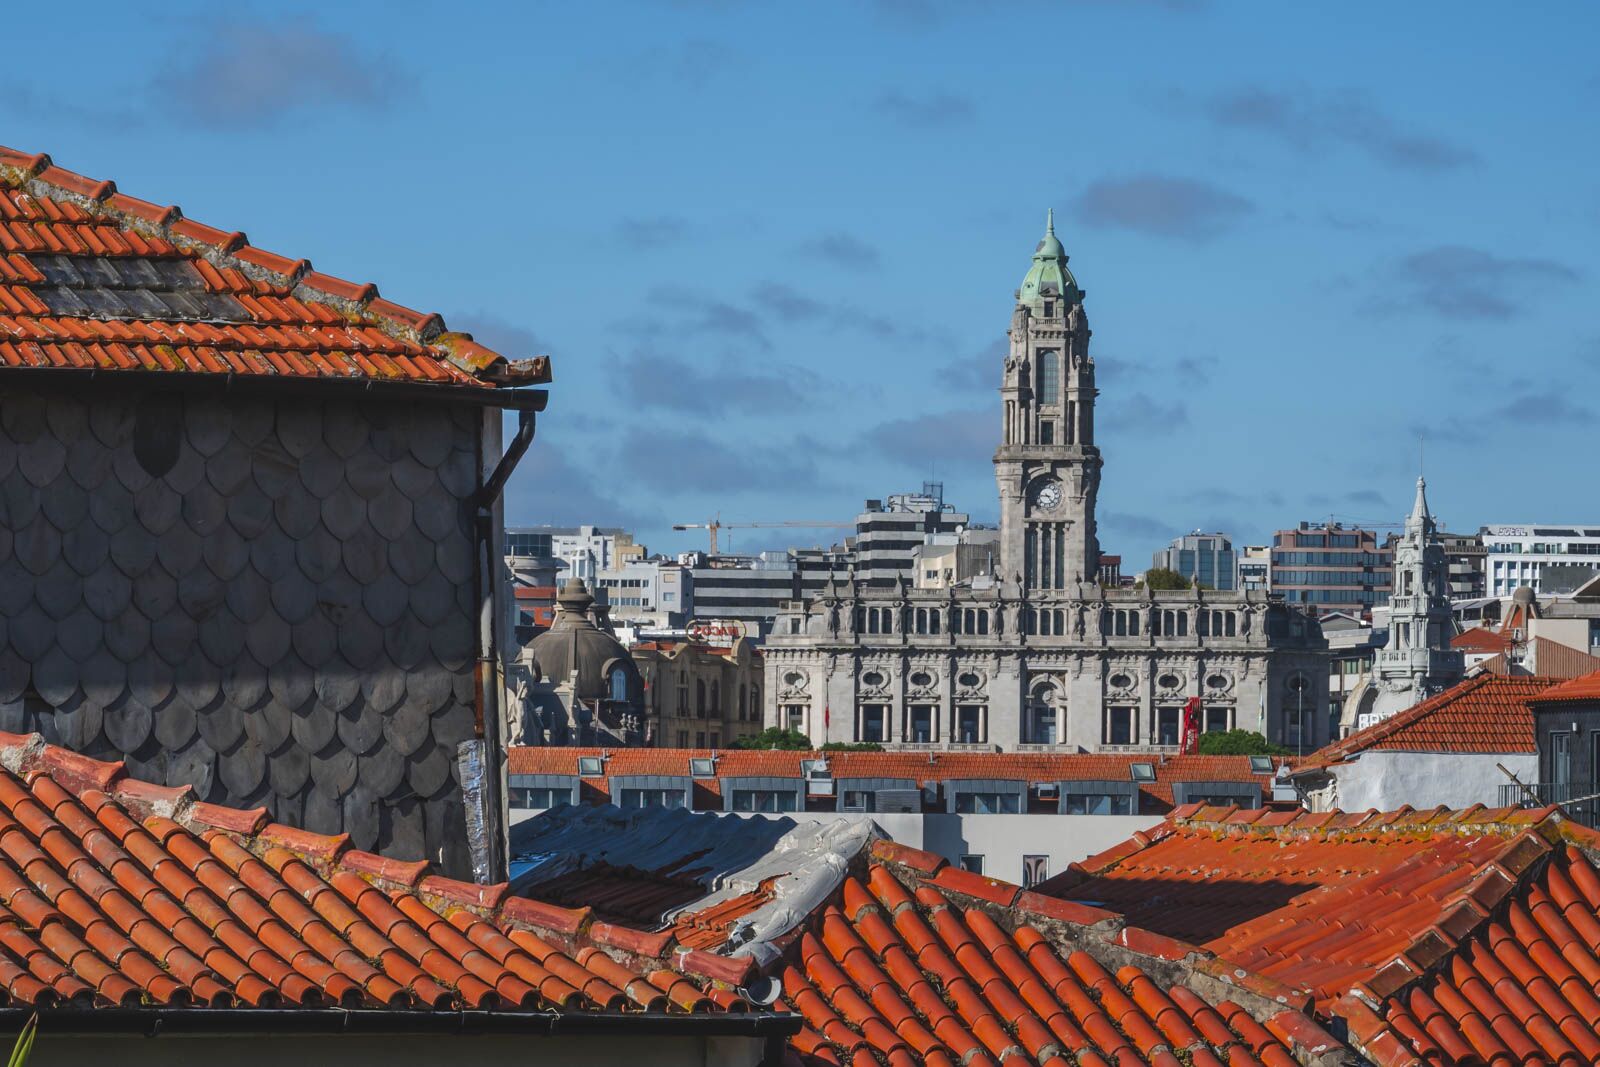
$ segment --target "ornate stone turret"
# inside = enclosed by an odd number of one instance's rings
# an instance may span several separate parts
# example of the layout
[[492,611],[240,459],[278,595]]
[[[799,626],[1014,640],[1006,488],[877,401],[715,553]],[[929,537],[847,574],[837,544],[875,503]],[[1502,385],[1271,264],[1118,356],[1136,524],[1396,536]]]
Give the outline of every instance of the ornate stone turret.
[[523,743],[637,744],[642,738],[638,714],[643,705],[642,680],[629,651],[597,622],[594,596],[581,579],[572,578],[561,589],[551,627],[524,647],[523,656],[532,677],[531,691],[526,695],[522,721]]
[[1094,365],[1088,354],[1089,332],[1082,291],[1067,265],[1068,258],[1053,229],[1053,213],[1016,297],[1001,390],[1003,406],[1002,443],[994,459],[1001,506],[1001,573],[1019,575],[1022,587],[1029,592],[1070,589],[1099,570],[1094,508],[1101,466],[1100,452],[1094,443]]
[[1403,537],[1395,544],[1393,592],[1391,596],[1388,643],[1376,656],[1371,683],[1362,694],[1356,718],[1358,728],[1404,710],[1459,681],[1464,673],[1463,655],[1449,646],[1455,630],[1450,603],[1447,560],[1425,497],[1425,480],[1418,476],[1414,505],[1406,520]]

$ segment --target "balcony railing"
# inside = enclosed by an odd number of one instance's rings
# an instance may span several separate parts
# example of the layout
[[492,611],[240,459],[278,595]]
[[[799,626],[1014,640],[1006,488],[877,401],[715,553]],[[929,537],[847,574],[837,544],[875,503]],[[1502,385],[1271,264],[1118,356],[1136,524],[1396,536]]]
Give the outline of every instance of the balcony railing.
[[1534,783],[1523,786],[1508,784],[1499,786],[1499,802],[1501,806],[1538,807],[1551,804],[1558,805],[1566,816],[1586,826],[1600,828],[1600,784],[1586,781],[1556,783]]

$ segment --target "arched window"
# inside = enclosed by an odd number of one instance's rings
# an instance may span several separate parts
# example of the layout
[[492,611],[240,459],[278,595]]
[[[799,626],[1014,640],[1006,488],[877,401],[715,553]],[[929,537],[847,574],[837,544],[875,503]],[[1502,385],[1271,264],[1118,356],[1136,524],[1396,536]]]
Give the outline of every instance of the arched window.
[[747,698],[748,696],[746,684],[741,682],[738,691],[738,707],[737,711],[739,720],[744,721],[747,717]]
[[610,674],[610,698],[613,702],[624,703],[628,702],[628,681],[626,671],[620,665],[613,668]]
[[720,682],[713,680],[710,687],[710,710],[713,716],[720,716],[721,712],[720,701]]
[[697,718],[705,718],[706,712],[706,686],[704,680],[696,679],[696,707],[695,709]]
[[1037,368],[1037,402],[1041,404],[1058,404],[1060,388],[1060,365],[1057,351],[1050,349],[1043,349],[1036,352]]

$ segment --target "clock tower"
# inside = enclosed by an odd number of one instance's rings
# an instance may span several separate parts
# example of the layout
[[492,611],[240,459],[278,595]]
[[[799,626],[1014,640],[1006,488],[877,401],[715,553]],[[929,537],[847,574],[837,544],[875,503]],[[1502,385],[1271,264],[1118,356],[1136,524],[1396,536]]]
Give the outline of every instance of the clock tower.
[[1088,353],[1090,333],[1083,305],[1084,294],[1067,266],[1068,258],[1053,229],[1053,212],[1015,300],[1001,390],[1003,413],[1002,442],[994,457],[1001,511],[1001,578],[1019,581],[1026,592],[1076,591],[1076,583],[1096,580],[1099,556],[1094,510],[1102,460],[1094,441],[1094,364]]

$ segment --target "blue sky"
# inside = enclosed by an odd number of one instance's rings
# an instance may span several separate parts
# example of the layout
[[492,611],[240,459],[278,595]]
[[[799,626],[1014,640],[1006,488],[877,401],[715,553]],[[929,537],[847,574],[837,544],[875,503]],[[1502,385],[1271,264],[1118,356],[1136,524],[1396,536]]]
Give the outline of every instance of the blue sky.
[[[7,15],[13,34],[42,59],[0,73],[0,139],[227,229],[445,318],[513,356],[550,352],[557,376],[535,446],[508,492],[510,522],[631,524],[653,549],[700,547],[703,534],[669,532],[672,522],[851,518],[864,500],[943,479],[948,500],[992,521],[1000,348],[1011,302],[1050,206],[1087,299],[1100,382],[1101,544],[1139,570],[1167,536],[1218,527],[1249,543],[1302,518],[1399,521],[1408,506],[1423,433],[1431,501],[1453,529],[1494,522],[1600,520],[1595,436],[1600,330],[1592,310],[1600,220],[1600,66],[1594,5],[1113,3],[1016,4],[926,1],[617,3],[244,5],[164,5],[159,15],[121,3]],[[743,530],[736,550],[789,540]]]

